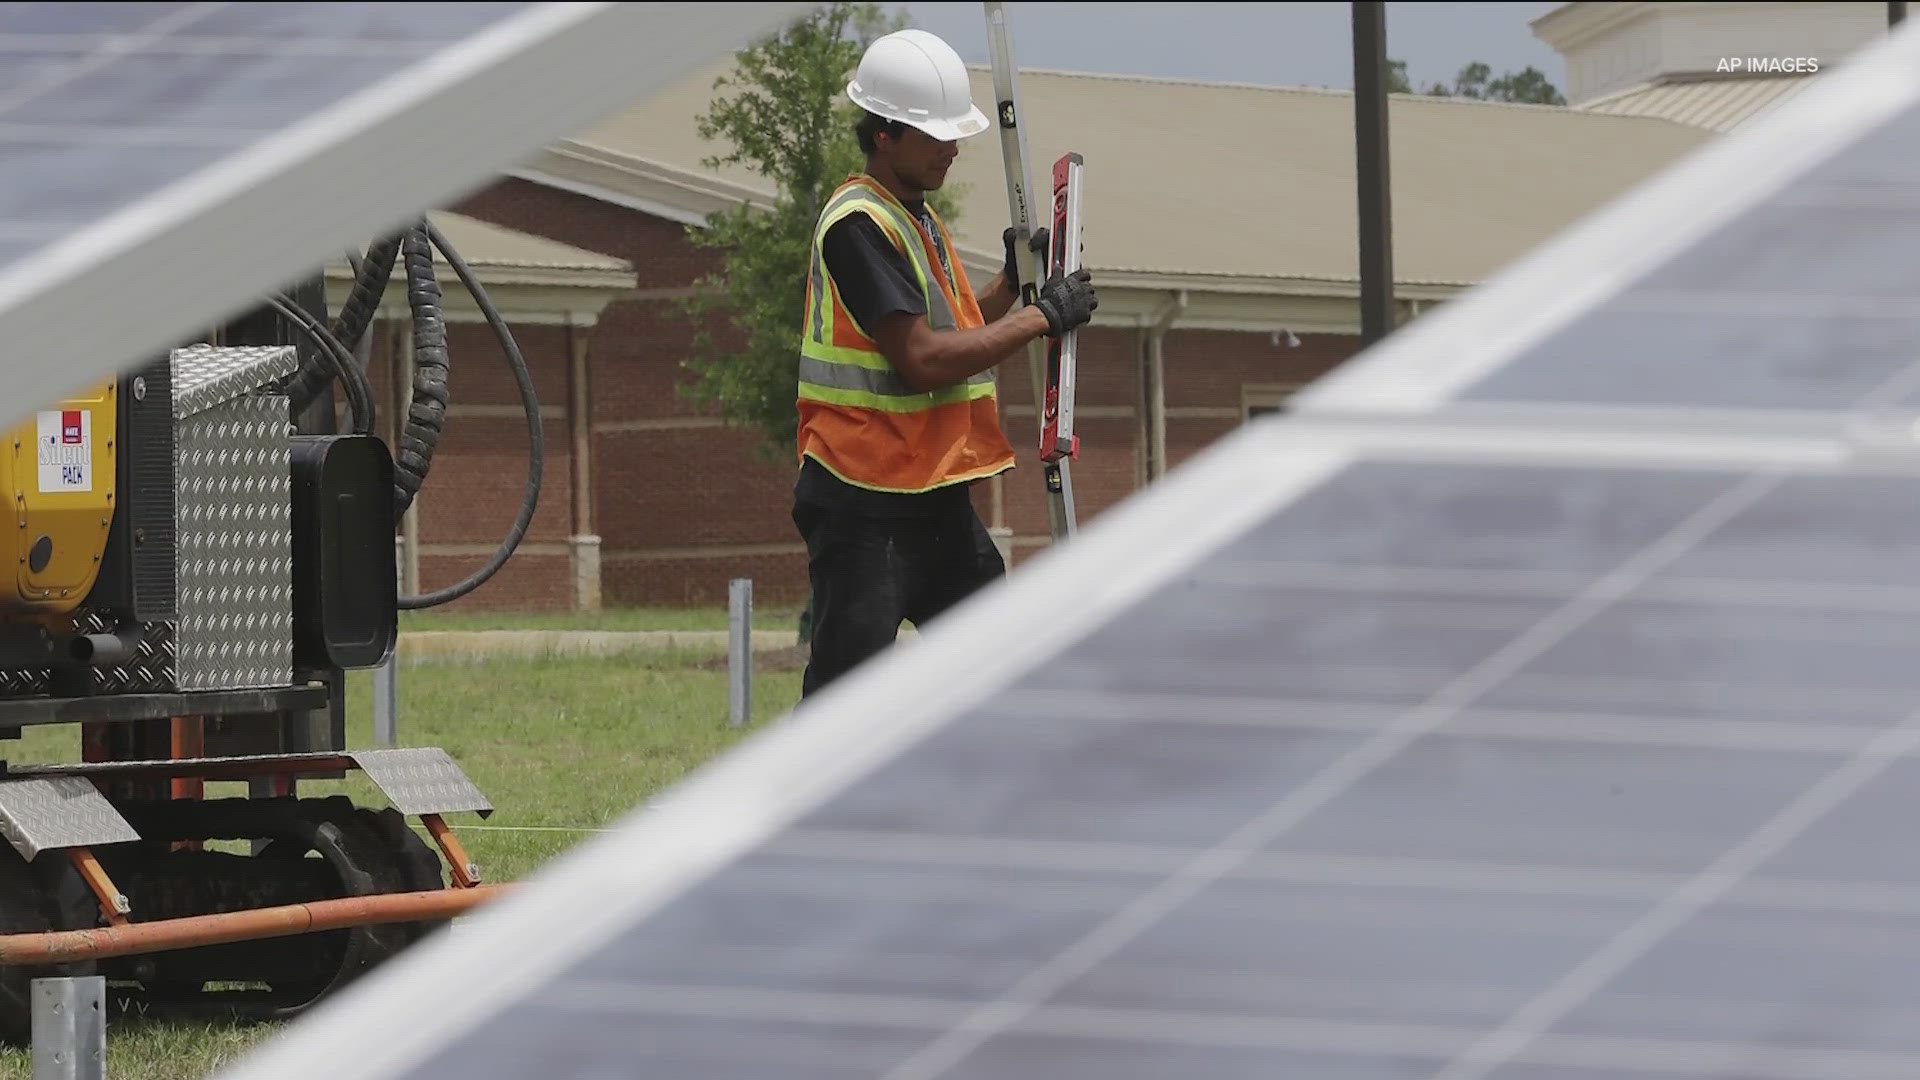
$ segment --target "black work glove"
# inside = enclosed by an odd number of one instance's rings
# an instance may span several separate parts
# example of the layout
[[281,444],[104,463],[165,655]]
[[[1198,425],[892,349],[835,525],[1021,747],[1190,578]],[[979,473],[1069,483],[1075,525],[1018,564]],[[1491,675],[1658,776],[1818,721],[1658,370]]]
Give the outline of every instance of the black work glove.
[[1080,269],[1067,276],[1054,275],[1039,290],[1033,305],[1039,308],[1048,321],[1048,336],[1058,337],[1087,323],[1099,303],[1087,269]]
[[[1003,272],[1009,291],[1013,296],[1018,297],[1021,291],[1020,262],[1016,256],[1016,230],[1010,227],[1003,231],[1003,242],[1005,250],[1005,260]],[[1043,227],[1033,232],[1028,245],[1030,250],[1042,254],[1044,262],[1050,239],[1050,230]]]

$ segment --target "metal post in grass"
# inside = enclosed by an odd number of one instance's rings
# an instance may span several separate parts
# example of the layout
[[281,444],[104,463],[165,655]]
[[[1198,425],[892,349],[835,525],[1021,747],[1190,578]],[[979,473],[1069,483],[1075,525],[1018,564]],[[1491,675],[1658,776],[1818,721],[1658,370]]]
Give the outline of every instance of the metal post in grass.
[[380,747],[393,747],[397,745],[397,715],[398,707],[397,684],[397,666],[398,648],[374,671],[373,713],[374,717],[374,744]]
[[730,581],[729,596],[729,674],[730,699],[729,718],[732,725],[737,727],[747,724],[751,711],[752,659],[751,640],[752,602],[752,581],[748,578],[735,578]]
[[104,976],[37,978],[31,981],[32,1080],[104,1080],[106,1073]]

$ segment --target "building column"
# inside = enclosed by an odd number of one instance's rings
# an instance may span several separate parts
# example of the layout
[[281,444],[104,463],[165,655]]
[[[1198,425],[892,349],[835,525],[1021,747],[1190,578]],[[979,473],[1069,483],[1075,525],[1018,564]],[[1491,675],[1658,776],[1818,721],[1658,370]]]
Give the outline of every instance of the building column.
[[1156,314],[1148,331],[1143,366],[1143,375],[1146,458],[1146,476],[1148,484],[1161,479],[1167,471],[1164,341],[1167,333],[1187,308],[1188,296],[1184,289],[1174,294]]
[[1136,330],[1136,397],[1134,415],[1136,422],[1133,440],[1135,490],[1145,487],[1151,478],[1152,435],[1151,403],[1154,396],[1151,361],[1152,329],[1143,322]]
[[592,416],[590,374],[588,354],[588,334],[569,312],[565,325],[569,359],[569,404],[571,513],[569,545],[574,611],[596,612],[602,609],[601,538],[595,533],[591,460],[592,448]]
[[[411,403],[414,372],[413,342],[410,320],[393,319],[388,321],[391,331],[389,354],[392,370],[392,405],[388,408],[390,448],[397,453]],[[417,493],[403,514],[398,542],[398,582],[401,595],[419,595],[421,591],[420,578],[420,557],[421,537],[419,510],[422,493]]]

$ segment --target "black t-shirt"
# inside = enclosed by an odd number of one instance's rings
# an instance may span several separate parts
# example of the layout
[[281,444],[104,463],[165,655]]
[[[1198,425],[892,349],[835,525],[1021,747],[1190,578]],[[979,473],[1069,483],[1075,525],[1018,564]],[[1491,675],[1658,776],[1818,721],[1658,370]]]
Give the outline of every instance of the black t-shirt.
[[[848,311],[861,327],[871,333],[881,318],[895,311],[921,315],[927,312],[926,301],[910,261],[894,245],[879,225],[867,214],[854,212],[829,227],[822,241],[822,257]],[[951,261],[932,216],[923,201],[907,208],[915,214],[933,243],[948,280],[953,280]]]
[[[830,226],[822,240],[822,258],[849,314],[864,329],[871,330],[882,317],[892,313],[925,314],[929,309],[912,265],[871,217],[856,211]],[[844,482],[810,457],[804,461],[795,489],[796,499],[835,509],[875,515],[914,515],[935,511],[956,499],[966,499],[968,484],[958,483],[926,493],[906,494],[873,491]],[[907,207],[920,218],[951,280],[951,262],[925,202]]]

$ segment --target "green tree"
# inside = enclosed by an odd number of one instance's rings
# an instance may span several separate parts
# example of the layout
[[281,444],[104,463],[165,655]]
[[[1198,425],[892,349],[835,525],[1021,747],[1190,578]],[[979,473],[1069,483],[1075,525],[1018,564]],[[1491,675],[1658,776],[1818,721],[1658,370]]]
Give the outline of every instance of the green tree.
[[1413,89],[1407,74],[1407,62],[1403,60],[1390,60],[1388,62],[1388,70],[1386,78],[1388,93],[1412,93]]
[[1487,97],[1492,100],[1564,106],[1568,103],[1565,98],[1543,73],[1529,66],[1518,73],[1508,73],[1488,84]]
[[1488,65],[1482,62],[1474,62],[1464,66],[1455,78],[1452,95],[1473,99],[1481,99],[1486,97],[1485,90],[1492,71]]
[[[710,215],[703,225],[688,228],[694,245],[720,253],[721,269],[705,278],[682,308],[696,326],[693,348],[682,365],[695,375],[682,392],[732,423],[759,428],[766,438],[760,449],[769,459],[792,455],[796,432],[796,369],[813,228],[829,194],[864,162],[852,129],[859,113],[843,92],[869,42],[906,25],[905,17],[872,3],[834,3],[735,54],[734,69],[715,81],[716,96],[696,124],[702,138],[725,148],[702,161],[709,169],[742,164],[774,184],[772,206],[742,204]],[[933,193],[930,201],[947,222],[956,219],[953,191]]]
[[1451,87],[1435,82],[1426,91],[1427,96],[1460,97],[1478,100],[1540,104],[1565,106],[1566,99],[1541,71],[1529,66],[1517,73],[1509,71],[1493,79],[1490,66],[1482,62],[1474,62],[1462,67]]

